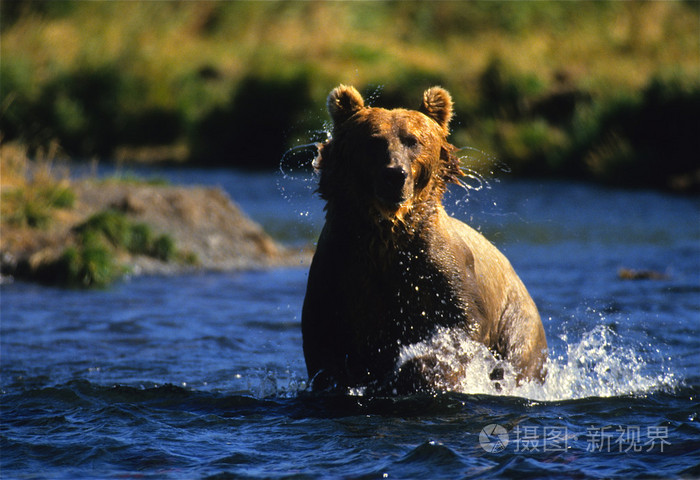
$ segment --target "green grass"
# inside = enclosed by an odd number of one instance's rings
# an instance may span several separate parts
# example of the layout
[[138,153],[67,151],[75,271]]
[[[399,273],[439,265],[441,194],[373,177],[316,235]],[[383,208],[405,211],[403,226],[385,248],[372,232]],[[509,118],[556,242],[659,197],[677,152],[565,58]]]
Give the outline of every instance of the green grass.
[[74,192],[69,186],[65,186],[58,183],[39,183],[31,182],[27,185],[6,189],[1,196],[3,222],[16,226],[27,226],[31,228],[45,228],[50,225],[52,216],[55,209],[69,209],[73,207],[76,198]]
[[591,107],[580,112],[572,129],[572,145],[570,156],[582,157],[589,172],[608,182],[645,186],[656,184],[659,180],[668,181],[676,176],[697,170],[697,153],[700,149],[698,130],[700,123],[700,84],[688,81],[684,76],[653,77],[645,88],[633,94],[621,93],[610,101],[594,103]]
[[[49,243],[64,241],[67,246],[55,260],[42,259],[36,256],[21,259],[12,273],[17,276],[49,284],[81,288],[106,287],[128,270],[117,259],[125,253],[146,256],[165,262],[176,262],[187,265],[195,265],[199,262],[193,253],[179,250],[174,239],[169,234],[157,234],[148,224],[132,221],[121,211],[110,209],[97,212],[73,228],[66,239],[63,226],[72,224],[79,215],[79,211],[70,212],[66,211],[74,208],[77,200],[75,192],[68,178],[68,169],[57,167],[53,160],[53,153],[42,154],[42,158],[34,162],[27,157],[25,149],[15,144],[8,144],[1,147],[2,197],[0,201],[2,227],[15,249],[33,249],[31,239],[38,235],[30,230],[40,229],[49,230],[41,235],[51,239]],[[164,184],[162,179],[139,179],[135,175],[126,173],[105,181],[114,181],[154,185]]]
[[81,244],[77,247],[68,247],[61,256],[54,267],[57,283],[76,288],[106,287],[118,278],[124,272],[123,268],[117,265],[113,252],[99,237],[92,235],[87,235],[82,238]]
[[74,288],[104,288],[120,277],[125,272],[124,268],[117,264],[113,249],[108,246],[101,237],[94,235],[87,235],[81,238],[78,245],[67,247],[56,260],[42,263],[33,269],[27,261],[19,265],[16,274],[21,277],[30,278],[41,283]]
[[[618,127],[621,143],[611,139],[597,139],[595,132],[625,121],[613,114],[622,92],[641,100],[636,114],[648,116],[671,107],[676,98],[653,99],[649,92],[654,79],[676,76],[694,85],[680,93],[691,99],[700,80],[700,46],[697,41],[698,2],[491,2],[124,2],[3,2],[0,75],[0,128],[6,140],[18,139],[35,150],[56,139],[71,156],[111,158],[122,147],[185,145],[191,162],[265,168],[275,167],[287,147],[315,140],[327,119],[324,106],[326,94],[339,82],[353,84],[372,97],[373,104],[417,106],[423,89],[438,82],[453,93],[457,110],[452,133],[456,143],[484,149],[523,174],[572,174],[609,181],[622,181],[627,177],[607,172],[607,164],[623,166],[625,152],[642,153],[644,142],[633,129]],[[561,111],[544,113],[534,108],[567,88],[576,93],[573,104],[553,106]],[[575,133],[573,123],[585,126],[587,134]],[[667,140],[666,134],[653,132],[659,144]],[[656,163],[665,161],[653,147]]]
[[123,213],[116,210],[105,210],[95,214],[79,225],[75,229],[83,244],[88,239],[98,236],[107,241],[111,247],[117,250],[124,250],[132,254],[149,256],[166,262],[173,260],[176,256],[177,250],[173,238],[167,234],[157,235],[152,231],[151,227],[144,223],[131,222]]
[[76,237],[75,244],[66,248],[57,260],[39,265],[33,272],[28,264],[20,266],[18,274],[30,277],[44,283],[76,288],[105,288],[129,270],[118,262],[117,258],[120,251],[125,251],[135,255],[144,255],[166,262],[174,261],[195,266],[198,261],[193,253],[179,251],[173,238],[168,234],[156,235],[147,224],[132,222],[120,212],[113,210],[105,210],[92,216],[75,228]]

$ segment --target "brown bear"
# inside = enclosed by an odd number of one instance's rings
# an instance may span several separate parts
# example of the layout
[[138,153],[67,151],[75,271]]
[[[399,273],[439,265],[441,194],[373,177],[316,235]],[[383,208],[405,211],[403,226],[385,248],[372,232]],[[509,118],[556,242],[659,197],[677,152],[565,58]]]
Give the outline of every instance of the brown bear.
[[[447,386],[458,381],[459,371],[439,371],[429,353],[400,365],[398,361],[403,347],[427,341],[438,331],[454,330],[486,346],[497,357],[509,362],[517,373],[517,379],[543,379],[547,345],[544,330],[535,304],[505,256],[479,233],[446,213],[441,200],[449,182],[455,182],[462,173],[454,148],[447,140],[452,112],[452,96],[438,86],[425,90],[420,110],[367,108],[362,97],[354,87],[341,85],[331,92],[326,103],[333,122],[331,138],[320,146],[314,165],[320,173],[318,191],[326,203],[326,219],[311,266],[302,314],[303,347],[310,381],[314,389],[361,387],[375,392],[404,393]],[[498,369],[494,369],[492,379],[499,377]]]

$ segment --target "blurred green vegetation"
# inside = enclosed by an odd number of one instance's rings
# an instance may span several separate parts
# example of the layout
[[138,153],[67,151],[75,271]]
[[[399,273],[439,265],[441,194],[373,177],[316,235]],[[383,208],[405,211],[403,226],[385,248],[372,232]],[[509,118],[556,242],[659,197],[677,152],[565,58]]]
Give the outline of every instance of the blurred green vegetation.
[[[195,266],[200,262],[194,252],[178,248],[175,239],[170,234],[158,234],[146,223],[132,221],[124,212],[113,208],[101,210],[84,219],[85,202],[79,201],[75,183],[70,181],[70,170],[53,162],[54,149],[39,153],[39,158],[33,161],[27,157],[25,148],[17,145],[3,145],[0,149],[0,221],[3,234],[3,258],[10,259],[1,267],[17,277],[49,284],[81,288],[106,287],[129,270],[122,261],[126,255],[139,255],[165,262],[176,262],[183,265]],[[98,187],[105,183],[160,185],[167,183],[162,179],[141,179],[129,172],[101,179],[91,179]]]
[[[108,242],[113,248],[127,250],[129,253],[150,256],[166,262],[173,260],[176,254],[175,241],[168,235],[162,235],[156,236],[148,225],[143,223],[135,223],[129,220],[123,213],[116,210],[105,210],[92,216],[83,223],[76,227],[76,232],[81,239],[85,239],[99,236]],[[81,243],[90,243],[84,241]]]
[[197,259],[192,253],[179,251],[173,238],[168,234],[155,235],[150,226],[144,223],[131,222],[122,212],[114,210],[104,210],[93,215],[74,228],[75,236],[75,244],[67,247],[57,259],[39,264],[33,271],[29,264],[20,265],[17,274],[28,278],[32,278],[44,283],[80,288],[106,287],[127,272],[127,268],[118,262],[119,253],[124,251],[134,255],[144,255],[166,262],[175,261],[192,265],[197,264]]
[[113,252],[98,235],[89,235],[81,237],[79,245],[67,247],[56,261],[41,264],[33,274],[33,278],[44,283],[77,288],[102,288],[108,286],[123,274],[127,270],[117,263]]
[[[473,146],[519,175],[562,175],[624,184],[689,190],[700,186],[697,176],[700,116],[700,2],[498,2],[494,1],[376,2],[251,2],[0,1],[0,129],[4,141],[19,141],[35,152],[55,140],[73,158],[142,159],[139,148],[155,159],[262,168],[276,167],[286,148],[324,138],[328,120],[324,106],[327,92],[338,83],[355,84],[375,106],[417,106],[424,88],[439,83],[452,93],[457,104],[452,139],[457,146]],[[473,165],[488,174],[494,165]]]
[[44,228],[49,226],[53,209],[71,209],[75,201],[75,194],[70,187],[56,184],[54,185],[32,185],[28,187],[13,189],[2,192],[0,209],[3,217],[3,221],[16,226],[27,226],[33,228]]
[[11,227],[28,227],[34,229],[47,229],[51,225],[53,217],[61,210],[65,211],[73,208],[76,202],[76,194],[68,179],[68,173],[60,168],[55,168],[51,161],[44,158],[32,163],[30,169],[25,150],[21,148],[1,148],[0,153],[0,169],[2,190],[0,194],[0,219],[3,225],[7,225]]

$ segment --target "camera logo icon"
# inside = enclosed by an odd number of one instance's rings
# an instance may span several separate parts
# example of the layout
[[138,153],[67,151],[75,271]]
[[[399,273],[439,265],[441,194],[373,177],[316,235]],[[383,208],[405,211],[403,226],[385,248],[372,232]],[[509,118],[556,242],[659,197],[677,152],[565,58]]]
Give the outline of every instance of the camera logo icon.
[[479,442],[481,446],[486,452],[493,453],[498,453],[504,450],[507,446],[509,442],[509,434],[505,428],[497,424],[489,424],[482,429],[479,435]]

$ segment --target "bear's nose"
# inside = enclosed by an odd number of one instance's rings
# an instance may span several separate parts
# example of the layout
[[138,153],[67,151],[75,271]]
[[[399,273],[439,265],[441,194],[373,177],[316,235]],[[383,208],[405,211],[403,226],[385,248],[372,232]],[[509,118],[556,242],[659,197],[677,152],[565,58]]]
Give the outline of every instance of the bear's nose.
[[395,189],[402,189],[406,180],[408,176],[406,171],[401,167],[386,167],[382,172],[382,179],[385,185],[390,188]]

